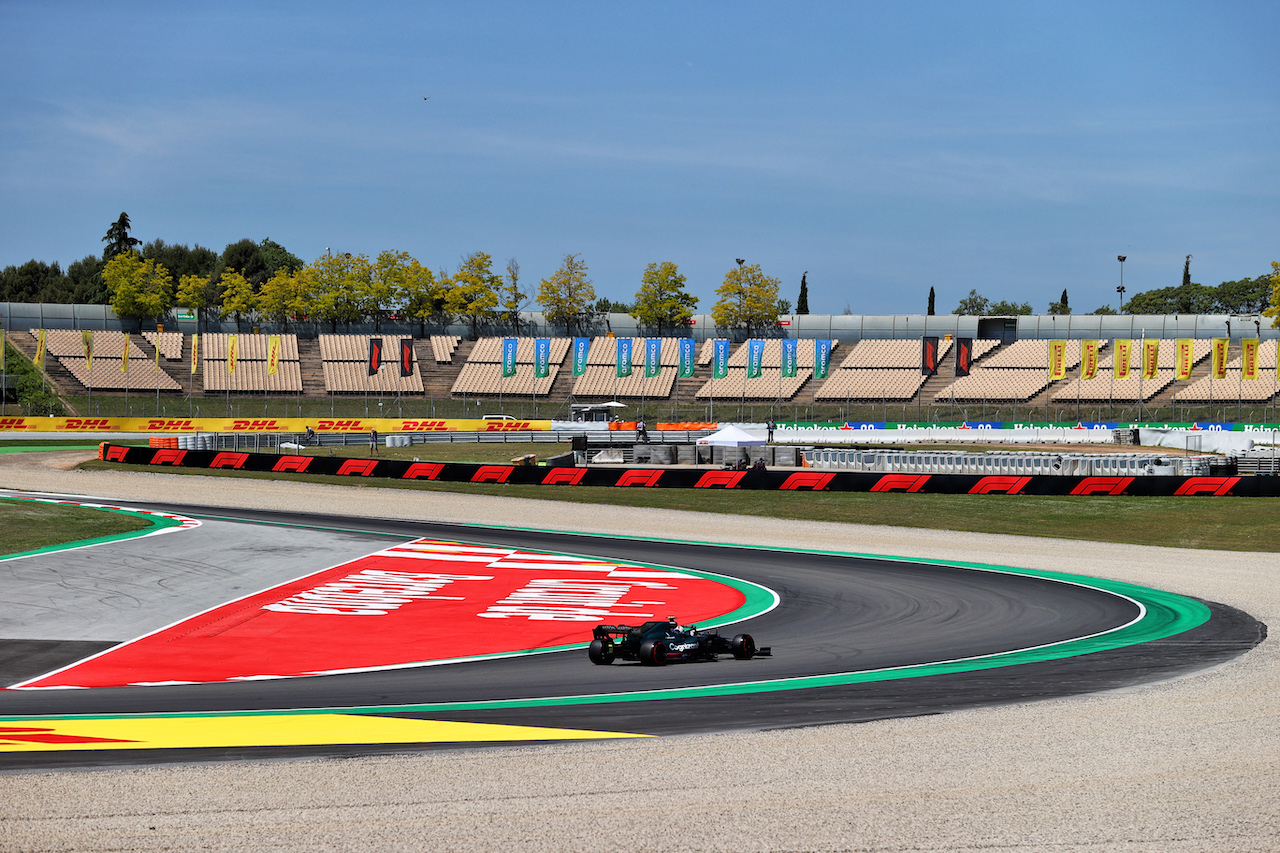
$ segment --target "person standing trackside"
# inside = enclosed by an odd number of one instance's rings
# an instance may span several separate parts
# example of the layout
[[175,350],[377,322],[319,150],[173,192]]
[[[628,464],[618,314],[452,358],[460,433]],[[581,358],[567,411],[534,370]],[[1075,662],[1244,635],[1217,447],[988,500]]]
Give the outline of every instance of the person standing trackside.
[[771,419],[767,421],[767,442],[771,444],[774,439],[774,432],[776,428],[776,423]]
[[370,434],[370,456],[377,456],[378,436],[376,429],[371,429]]
[[648,443],[649,439],[645,422],[643,418],[637,422],[637,437],[640,442],[644,443]]

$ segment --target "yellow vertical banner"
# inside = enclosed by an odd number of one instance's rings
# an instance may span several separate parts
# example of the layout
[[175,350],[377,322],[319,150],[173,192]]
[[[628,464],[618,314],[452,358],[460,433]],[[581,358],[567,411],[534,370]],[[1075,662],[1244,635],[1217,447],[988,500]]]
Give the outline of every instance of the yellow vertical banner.
[[160,347],[159,336],[157,333],[157,337],[155,349],[155,374],[158,376],[161,370],[160,363]]
[[1194,339],[1177,339],[1176,346],[1176,380],[1182,380],[1190,379],[1194,362]]
[[1086,381],[1094,379],[1098,373],[1099,350],[1099,340],[1081,340],[1081,356],[1080,379]]
[[37,346],[35,359],[37,367],[43,372],[44,366],[44,356],[46,348],[46,330],[42,328],[38,330],[37,339]]
[[227,339],[227,363],[228,375],[234,374],[238,358],[238,335],[229,335]]
[[121,372],[126,374],[128,373],[129,351],[131,342],[129,332],[124,332],[124,347],[122,353],[121,368]]
[[1242,356],[1242,378],[1246,380],[1255,380],[1259,378],[1259,342],[1258,338],[1246,339],[1241,340]]
[[1049,345],[1049,381],[1057,381],[1066,377],[1066,340],[1050,340]]
[[0,374],[5,373],[6,355],[5,333],[3,329],[0,329]]
[[1144,339],[1142,343],[1142,377],[1144,380],[1157,378],[1158,372],[1158,363],[1159,339]]
[[276,375],[278,370],[278,365],[280,360],[281,340],[280,335],[274,335],[269,337],[269,347],[267,371],[268,375]]
[[1215,338],[1212,342],[1212,366],[1211,375],[1213,379],[1225,379],[1226,373],[1227,358],[1230,342],[1228,338]]
[[1128,379],[1130,371],[1132,352],[1132,341],[1128,339],[1115,339],[1114,344],[1114,352],[1113,361],[1114,379]]
[[193,334],[192,336],[191,359],[190,372],[192,376],[197,372],[198,360],[198,354],[200,338],[200,334]]
[[93,342],[93,332],[85,329],[82,333],[82,344],[83,350],[86,360],[86,368],[90,375],[92,374]]

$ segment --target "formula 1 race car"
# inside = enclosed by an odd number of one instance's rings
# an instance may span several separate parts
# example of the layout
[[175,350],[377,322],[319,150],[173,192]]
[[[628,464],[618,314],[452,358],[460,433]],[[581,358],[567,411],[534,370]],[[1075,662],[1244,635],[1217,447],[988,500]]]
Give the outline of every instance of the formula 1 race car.
[[598,625],[593,630],[593,638],[588,650],[589,659],[596,665],[608,665],[616,658],[651,665],[663,665],[669,662],[704,660],[716,660],[719,654],[732,654],[736,659],[745,660],[757,656],[771,656],[771,647],[757,647],[750,634],[739,634],[729,639],[720,636],[717,630],[699,630],[694,625],[679,626],[673,617],[665,621],[651,621],[638,626],[614,625]]

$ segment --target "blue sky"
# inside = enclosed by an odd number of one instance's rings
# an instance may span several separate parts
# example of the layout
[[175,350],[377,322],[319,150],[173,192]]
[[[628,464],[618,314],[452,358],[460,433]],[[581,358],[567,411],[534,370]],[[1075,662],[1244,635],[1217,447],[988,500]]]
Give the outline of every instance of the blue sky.
[[1128,293],[1180,283],[1184,255],[1191,253],[1193,280],[1206,284],[1259,275],[1280,257],[1280,3],[421,3],[343,4],[3,3],[0,15],[0,266],[36,259],[66,263],[102,250],[101,236],[122,210],[130,213],[135,237],[221,248],[238,238],[273,238],[307,261],[325,251],[406,250],[433,268],[455,269],[462,255],[478,250],[519,261],[526,284],[550,275],[567,252],[581,252],[599,294],[629,301],[648,262],[674,260],[707,311],[734,257],[760,263],[793,302],[806,270],[814,313],[920,313],[931,285],[945,313],[973,288],[993,299],[1028,300],[1039,313],[1066,288],[1076,313],[1115,303],[1121,253]]

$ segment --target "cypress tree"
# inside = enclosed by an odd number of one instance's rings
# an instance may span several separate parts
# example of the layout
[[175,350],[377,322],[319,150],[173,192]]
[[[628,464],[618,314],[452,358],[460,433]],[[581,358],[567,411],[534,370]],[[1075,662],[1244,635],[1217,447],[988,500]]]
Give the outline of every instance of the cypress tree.
[[799,295],[797,300],[796,313],[799,315],[805,315],[809,314],[807,279],[807,270],[802,275]]

